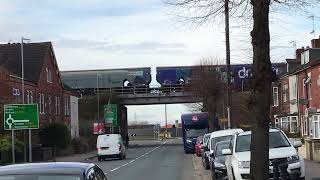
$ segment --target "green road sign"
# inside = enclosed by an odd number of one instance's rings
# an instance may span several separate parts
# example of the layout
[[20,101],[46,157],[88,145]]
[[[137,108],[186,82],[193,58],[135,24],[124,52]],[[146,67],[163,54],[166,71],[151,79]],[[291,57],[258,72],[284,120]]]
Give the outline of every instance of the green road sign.
[[4,105],[4,129],[7,130],[28,129],[38,129],[39,127],[39,120],[38,105],[36,104],[7,104],[9,105]]
[[107,124],[111,124],[111,122],[113,126],[117,126],[117,105],[115,104],[107,104],[109,105],[104,105],[104,115],[105,123]]

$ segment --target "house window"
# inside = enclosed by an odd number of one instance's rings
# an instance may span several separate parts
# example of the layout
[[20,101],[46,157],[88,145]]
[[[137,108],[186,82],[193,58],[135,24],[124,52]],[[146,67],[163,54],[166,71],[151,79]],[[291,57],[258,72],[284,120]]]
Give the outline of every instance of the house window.
[[55,97],[55,114],[58,115],[60,114],[60,97]]
[[298,119],[297,121],[298,117],[296,116],[291,116],[290,119],[290,133],[297,133],[298,131]]
[[308,99],[311,100],[312,100],[312,96],[311,91],[312,91],[311,86],[312,85],[309,81],[308,86]]
[[42,99],[41,97],[42,101],[42,114],[45,114],[45,103],[44,94],[42,93],[41,95]]
[[39,102],[38,100],[39,108],[39,112],[40,114],[44,114],[45,112],[45,105],[44,94],[42,93],[38,93],[39,97]]
[[308,135],[308,130],[309,132],[308,127],[308,118],[306,117],[302,117],[303,121],[303,127],[304,135]]
[[30,102],[32,105],[33,101],[33,93],[34,92],[30,91]]
[[47,82],[52,83],[52,72],[50,68],[46,68],[47,78]]
[[27,100],[27,104],[30,104],[30,91],[29,90],[25,91],[27,92],[27,96],[26,94]]
[[48,95],[48,113],[51,114],[51,95]]
[[13,88],[13,96],[20,96],[20,90],[15,88]]
[[69,102],[69,98],[66,97],[64,100],[65,100],[64,103],[64,115],[68,116],[69,114],[70,116],[70,109]]
[[282,117],[281,120],[281,127],[284,131],[289,132],[289,124],[288,117]]
[[314,131],[313,136],[313,138],[320,138],[320,124],[319,126],[320,115],[314,115],[313,118],[313,133]]
[[287,102],[288,96],[288,84],[285,84],[282,89],[283,93],[283,102]]
[[273,106],[278,106],[279,104],[279,99],[278,95],[279,91],[278,93],[278,87],[273,87]]
[[275,118],[275,127],[277,128],[281,128],[280,122],[279,118]]
[[303,86],[302,91],[303,99],[306,99],[306,95],[305,92],[306,88],[305,79],[303,79],[302,82]]
[[41,93],[38,93],[38,97],[39,97],[38,101],[39,107],[39,113],[42,114],[42,102],[41,97],[42,99]]

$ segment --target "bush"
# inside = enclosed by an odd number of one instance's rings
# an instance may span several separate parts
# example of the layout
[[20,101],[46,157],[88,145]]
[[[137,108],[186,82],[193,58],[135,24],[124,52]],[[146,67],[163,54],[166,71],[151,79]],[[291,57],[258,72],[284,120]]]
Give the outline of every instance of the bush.
[[66,148],[70,143],[71,138],[70,133],[68,129],[67,125],[60,123],[52,123],[40,131],[40,136],[41,140],[44,145],[49,146],[54,148],[54,158],[55,160],[56,150],[58,148]]
[[89,146],[85,139],[79,138],[74,138],[74,140],[73,138],[71,142],[74,152],[75,153],[84,153],[89,151]]
[[[12,140],[11,136],[7,135],[4,135],[0,137],[0,151],[11,151],[12,145]],[[22,152],[23,150],[23,146],[24,146],[23,142],[19,140],[16,137],[15,139],[15,151],[18,152]]]

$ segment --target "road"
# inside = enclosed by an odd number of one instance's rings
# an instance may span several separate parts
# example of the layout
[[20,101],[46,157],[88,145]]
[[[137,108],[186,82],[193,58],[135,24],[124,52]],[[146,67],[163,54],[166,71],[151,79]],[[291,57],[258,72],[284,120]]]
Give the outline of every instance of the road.
[[[111,159],[105,161],[99,162],[94,158],[88,160],[85,162],[92,162],[99,165],[105,173],[108,179],[109,180],[124,180],[128,179],[137,180],[199,180],[210,180],[209,171],[204,170],[198,157],[190,154],[186,155],[183,150],[182,141],[176,139],[163,142],[164,141],[141,141],[131,148],[127,149],[127,159],[123,160]],[[306,160],[305,162],[306,168],[306,179],[308,180],[316,177],[320,177],[320,163]],[[83,161],[82,155],[77,157],[71,157],[70,159],[62,158],[61,161]]]
[[155,142],[151,144],[147,144],[131,149],[129,148],[127,152],[127,160],[119,160],[111,159],[106,161],[98,162],[96,158],[92,159],[91,162],[98,164],[106,174],[108,180],[122,180],[126,179],[147,180],[195,180],[195,175],[194,170],[192,162],[192,155],[188,155],[184,154],[182,145],[181,140],[171,140],[164,142]]

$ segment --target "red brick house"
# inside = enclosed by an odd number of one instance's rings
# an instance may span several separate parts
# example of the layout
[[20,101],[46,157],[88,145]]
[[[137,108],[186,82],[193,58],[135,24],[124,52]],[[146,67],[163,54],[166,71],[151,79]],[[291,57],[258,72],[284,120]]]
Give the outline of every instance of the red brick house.
[[[78,136],[78,127],[73,126],[77,126],[78,119],[77,98],[78,94],[72,91],[61,81],[60,74],[53,48],[51,42],[43,42],[39,43],[32,43],[24,44],[24,80],[25,84],[24,97],[24,103],[37,103],[39,108],[40,126],[41,127],[46,124],[53,122],[62,122],[68,125],[73,137]],[[23,95],[21,81],[21,44],[17,43],[9,44],[0,44],[0,101],[7,104],[12,103],[22,103]],[[76,102],[76,107],[71,107],[75,104]],[[72,103],[71,101],[76,101]]]
[[[320,139],[320,86],[320,38],[311,40],[312,47],[302,48],[296,50],[296,59],[287,59],[288,73],[282,76],[278,82],[273,84],[273,100],[274,104],[271,108],[271,116],[273,119],[276,126],[288,131],[291,133],[298,133],[302,136],[313,139]],[[275,107],[276,102],[280,102]]]

